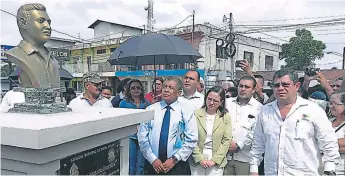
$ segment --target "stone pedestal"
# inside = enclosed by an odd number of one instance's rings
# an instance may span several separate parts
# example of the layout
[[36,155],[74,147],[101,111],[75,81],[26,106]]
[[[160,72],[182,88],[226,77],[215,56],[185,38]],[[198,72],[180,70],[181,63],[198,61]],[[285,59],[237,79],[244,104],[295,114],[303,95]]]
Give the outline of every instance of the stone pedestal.
[[153,117],[153,111],[113,108],[88,108],[81,112],[68,112],[52,114],[37,114],[5,113],[1,114],[0,122],[1,126],[1,174],[6,174],[53,175],[58,174],[65,175],[96,175],[101,174],[124,175],[128,175],[129,159],[129,135],[136,133],[137,124],[151,120]]
[[17,87],[13,88],[14,93],[15,92],[23,92],[25,96],[25,101],[24,103],[20,103],[14,104],[13,108],[8,111],[11,113],[20,113],[41,114],[50,114],[54,113],[67,112],[71,111],[71,109],[67,107],[68,106],[64,103],[58,103],[55,101],[58,92],[62,92],[66,90],[65,89],[59,88],[26,88]]

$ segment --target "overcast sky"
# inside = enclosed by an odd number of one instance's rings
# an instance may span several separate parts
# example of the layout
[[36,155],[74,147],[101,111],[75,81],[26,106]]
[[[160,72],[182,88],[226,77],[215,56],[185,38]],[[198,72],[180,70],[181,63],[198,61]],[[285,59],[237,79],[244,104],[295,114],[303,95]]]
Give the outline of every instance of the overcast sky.
[[[214,25],[219,26],[224,26],[222,19],[224,14],[228,15],[231,11],[234,17],[235,25],[242,24],[289,24],[304,23],[331,19],[336,18],[345,18],[345,0],[235,0],[154,0],[154,17],[156,22],[153,26],[158,29],[172,27],[183,20],[195,10],[196,12],[195,17],[196,23],[200,23],[209,22]],[[1,9],[16,14],[18,8],[25,3],[38,2],[44,4],[52,21],[52,28],[59,31],[64,32],[73,36],[88,39],[93,37],[93,30],[86,27],[98,19],[139,27],[146,24],[147,13],[144,9],[147,4],[147,0],[44,0],[1,0]],[[336,26],[319,28],[310,28],[315,38],[324,42],[327,46],[326,51],[331,51],[342,53],[345,45],[345,24]],[[1,44],[6,45],[17,45],[21,39],[17,26],[15,17],[9,15],[1,12]],[[326,64],[342,60],[341,57],[330,54],[326,54],[322,60],[316,62],[318,67],[325,68],[330,68],[334,66],[341,68],[341,62],[333,64]],[[285,32],[267,32],[265,33],[286,40],[295,33]],[[336,17],[296,20],[276,21],[263,23],[261,22],[245,22],[252,21],[290,19],[300,18],[321,17],[326,16],[338,16]],[[279,43],[284,43],[284,41],[261,34],[251,34],[250,36],[257,37],[261,37],[272,42]],[[53,32],[52,36],[66,38],[70,37]],[[181,24],[181,26],[192,24],[191,18]],[[235,30],[241,31],[245,28],[235,28]]]

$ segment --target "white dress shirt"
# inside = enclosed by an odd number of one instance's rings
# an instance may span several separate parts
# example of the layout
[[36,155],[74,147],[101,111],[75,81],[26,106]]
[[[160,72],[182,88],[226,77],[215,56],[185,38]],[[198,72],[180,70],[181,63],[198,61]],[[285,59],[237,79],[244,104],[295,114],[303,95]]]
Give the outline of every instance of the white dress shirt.
[[258,173],[258,167],[262,159],[262,154],[265,153],[264,159],[265,175],[318,175],[319,162],[321,149],[324,153],[323,158],[325,162],[325,171],[334,171],[339,158],[339,149],[336,136],[331,124],[326,115],[325,111],[315,103],[304,99],[298,96],[296,101],[283,122],[277,103],[277,100],[263,106],[259,115],[255,129],[254,140],[251,150],[250,172]]
[[[197,123],[193,111],[191,111],[178,101],[176,101],[170,105],[171,109],[168,141],[167,156],[169,158],[175,156],[179,160],[186,161],[191,154],[197,144],[198,138],[198,130]],[[151,164],[158,158],[159,150],[159,142],[162,124],[167,105],[164,101],[160,101],[148,107],[147,110],[154,110],[154,119],[148,122],[140,124],[140,128],[138,133],[137,133],[140,149],[144,156]],[[185,128],[183,140],[184,141],[181,148],[177,148],[175,144],[177,140],[178,130],[181,123],[185,123]]]
[[203,151],[204,159],[207,160],[211,160],[212,158],[213,141],[212,137],[213,133],[214,122],[215,120],[216,114],[212,115],[206,113],[206,135],[204,147]]
[[108,108],[113,108],[113,107],[110,100],[106,98],[102,97],[104,96],[99,95],[99,97],[96,101],[96,102],[92,104],[84,97],[84,93],[81,94],[81,95],[77,97],[72,100],[71,101],[68,106],[69,107],[74,111],[82,111],[86,108],[91,107],[101,107],[105,108],[110,107]]
[[[232,130],[233,128],[232,137],[233,141],[235,141],[240,148],[240,151],[236,153],[227,153],[227,160],[234,160],[249,163],[250,161],[250,149],[252,144],[253,138],[254,129],[257,119],[259,113],[262,106],[262,104],[254,98],[252,97],[247,104],[241,105],[237,102],[237,98],[236,97],[232,98],[226,98],[226,106],[231,118],[232,124]],[[249,118],[253,116],[255,118]]]
[[194,110],[202,108],[202,107],[204,103],[204,95],[200,93],[197,90],[189,99],[182,91],[182,95],[178,98],[178,102],[179,101],[183,104],[184,104],[190,108],[193,112]]
[[[341,153],[340,155],[340,159],[337,165],[336,166],[336,171],[337,175],[344,175],[345,173],[345,153]],[[344,126],[336,132],[337,139],[345,138],[345,126]],[[339,128],[342,124],[345,123],[345,122],[344,122],[342,123],[333,129],[335,129],[335,130]]]

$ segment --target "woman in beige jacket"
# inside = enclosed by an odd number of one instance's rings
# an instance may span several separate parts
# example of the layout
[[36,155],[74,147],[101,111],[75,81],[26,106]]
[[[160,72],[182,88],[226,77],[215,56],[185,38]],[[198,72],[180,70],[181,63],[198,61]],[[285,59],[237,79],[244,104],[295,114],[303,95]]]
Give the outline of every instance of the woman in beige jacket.
[[231,142],[232,134],[231,136],[232,130],[231,119],[225,108],[225,92],[222,87],[218,86],[214,86],[207,92],[205,96],[204,105],[201,109],[197,109],[194,113],[197,121],[198,127],[198,134],[199,140],[197,145],[194,150],[190,159],[191,175],[223,175],[223,170],[227,163],[226,155]]

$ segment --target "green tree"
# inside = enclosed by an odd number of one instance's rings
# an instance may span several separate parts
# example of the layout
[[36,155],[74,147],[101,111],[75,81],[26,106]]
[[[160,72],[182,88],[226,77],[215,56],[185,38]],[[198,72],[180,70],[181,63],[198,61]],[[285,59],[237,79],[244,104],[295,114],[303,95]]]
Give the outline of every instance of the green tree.
[[311,32],[305,29],[298,29],[295,33],[295,37],[290,38],[289,43],[283,44],[282,47],[281,58],[279,59],[285,59],[286,65],[282,68],[287,68],[297,70],[303,70],[307,67],[311,66],[316,59],[321,59],[323,56],[323,50],[326,49],[326,46],[322,41],[314,40],[312,35]]

